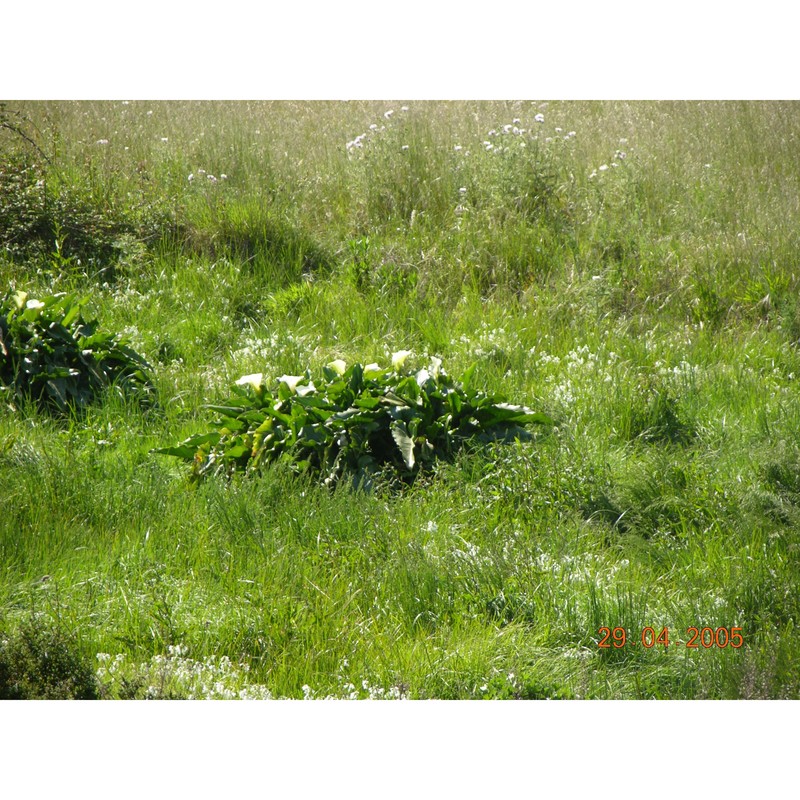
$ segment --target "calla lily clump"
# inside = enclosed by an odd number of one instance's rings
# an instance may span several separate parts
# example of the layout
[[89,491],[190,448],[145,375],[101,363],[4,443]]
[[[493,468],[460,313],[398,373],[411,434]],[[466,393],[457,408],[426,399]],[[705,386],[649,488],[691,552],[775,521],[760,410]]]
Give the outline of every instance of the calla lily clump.
[[67,414],[72,410],[83,410],[110,389],[137,399],[145,405],[153,401],[156,393],[149,375],[149,365],[144,358],[132,349],[124,337],[114,333],[101,331],[97,321],[84,319],[83,308],[87,302],[72,294],[62,293],[35,298],[20,290],[0,298],[0,403],[13,409],[31,399],[54,414]]
[[233,387],[233,396],[224,404],[206,406],[217,415],[210,431],[194,435],[175,447],[159,448],[156,452],[181,458],[192,464],[192,477],[198,479],[210,474],[231,475],[238,471],[250,472],[277,460],[288,461],[294,470],[316,474],[325,485],[332,486],[347,473],[358,485],[370,485],[378,474],[387,472],[407,484],[438,459],[452,457],[467,441],[511,440],[530,436],[525,425],[552,425],[552,418],[521,405],[511,405],[470,386],[474,365],[458,382],[447,375],[439,358],[432,358],[426,367],[416,370],[403,369],[411,351],[400,351],[393,356],[391,367],[356,363],[348,367],[341,358],[328,363],[314,380],[308,370],[302,375],[284,375],[270,383],[261,372],[241,377]]

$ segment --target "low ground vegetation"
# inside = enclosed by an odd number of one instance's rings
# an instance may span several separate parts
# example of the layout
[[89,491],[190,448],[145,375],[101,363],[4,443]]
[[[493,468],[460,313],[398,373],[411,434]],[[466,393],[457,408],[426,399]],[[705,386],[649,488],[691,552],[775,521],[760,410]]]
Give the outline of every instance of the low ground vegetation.
[[800,106],[794,103],[162,103],[122,102],[0,104],[0,565],[0,693],[3,697],[160,698],[796,698],[800,693],[798,530],[800,515],[798,235]]

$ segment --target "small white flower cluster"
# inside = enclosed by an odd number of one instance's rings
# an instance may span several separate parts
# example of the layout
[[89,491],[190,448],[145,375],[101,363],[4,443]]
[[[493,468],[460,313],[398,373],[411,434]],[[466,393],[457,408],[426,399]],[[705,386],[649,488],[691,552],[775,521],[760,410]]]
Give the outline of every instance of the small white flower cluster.
[[675,383],[678,388],[684,388],[688,384],[692,384],[701,375],[701,371],[699,367],[683,360],[678,364],[672,367],[667,367],[662,360],[658,360],[653,364],[659,376]]
[[484,319],[481,324],[476,337],[471,337],[463,334],[451,343],[456,347],[462,345],[471,358],[496,357],[519,349],[522,345],[518,334],[514,331],[507,332],[504,327],[494,327]]
[[303,700],[397,700],[404,699],[405,695],[403,689],[397,685],[387,688],[380,686],[374,686],[366,679],[362,679],[360,689],[342,674],[349,665],[349,660],[345,657],[340,665],[336,680],[340,687],[336,693],[319,696],[307,683],[301,687],[303,692]]
[[[627,158],[627,153],[617,148],[610,163],[610,168],[616,168],[620,166],[621,162]],[[599,173],[605,173],[609,168],[609,164],[603,163],[595,169],[589,174],[589,179],[593,179],[597,177]],[[620,143],[625,143],[628,141],[621,138]]]
[[[358,135],[346,143],[346,151],[350,154],[354,153],[363,148],[370,136],[376,135],[386,130],[386,124],[379,126],[376,122],[369,125],[367,132]],[[390,121],[392,117],[395,113],[393,109],[388,109],[383,115],[385,120]],[[409,110],[407,106],[401,106],[401,112],[404,113]],[[402,145],[400,150],[409,150],[409,145]]]
[[580,345],[565,356],[566,367],[568,372],[573,373],[583,371],[593,372],[597,364],[598,358],[596,354],[590,351],[588,345]]
[[96,672],[97,678],[104,684],[106,692],[111,696],[117,696],[125,681],[136,680],[147,686],[145,693],[146,699],[159,699],[176,696],[192,699],[273,699],[272,693],[263,685],[247,684],[246,675],[249,669],[246,665],[236,667],[226,655],[218,659],[213,655],[201,662],[186,658],[188,648],[180,645],[168,646],[168,655],[156,655],[150,661],[134,665],[128,665],[124,653],[113,657],[107,653],[97,653],[97,659],[100,665]]
[[356,148],[362,148],[364,140],[367,138],[367,133],[364,133],[357,136],[346,144],[346,148],[348,152]]
[[457,548],[451,551],[451,555],[454,560],[472,566],[483,566],[491,564],[491,557],[482,553],[480,547],[470,542],[459,536],[458,537],[463,544],[463,548]]
[[[366,132],[358,135],[346,143],[346,152],[351,153],[356,152],[364,147],[365,143],[371,135],[375,135],[386,130],[385,124],[379,126],[377,123],[371,123]],[[389,122],[395,113],[394,109],[389,109],[383,113],[383,118]],[[409,107],[404,105],[400,109],[401,115],[409,111]],[[409,145],[402,145],[401,150],[409,150]]]
[[320,345],[319,340],[311,335],[295,333],[291,331],[276,330],[263,337],[250,332],[242,337],[240,346],[231,353],[232,367],[239,372],[253,369],[253,362],[257,363],[259,369],[266,375],[274,375],[278,370],[277,364],[282,362],[301,363],[310,363],[314,358]]
[[223,173],[219,175],[219,180],[217,177],[203,169],[199,169],[194,173],[190,173],[187,179],[189,183],[191,183],[198,179],[205,179],[206,182],[213,185],[219,182],[217,181],[224,181],[228,179],[228,175]]
[[[577,132],[573,130],[565,134],[560,126],[554,129],[555,136],[540,137],[539,133],[520,126],[521,122],[517,117],[510,123],[506,123],[499,128],[490,130],[487,135],[487,140],[482,141],[483,150],[499,153],[507,152],[515,142],[520,149],[526,147],[529,141],[542,141],[548,145],[557,141],[571,142],[577,136]],[[544,115],[540,113],[534,117],[534,122],[538,124],[544,124]]]
[[[579,345],[561,358],[542,352],[536,357],[535,368],[545,371],[544,384],[552,386],[553,400],[565,406],[573,406],[580,398],[591,398],[599,383],[612,383],[624,379],[624,367],[620,363],[619,355],[614,352],[601,350],[597,353],[591,351],[588,345]],[[591,414],[591,405],[586,411]],[[530,355],[536,355],[533,348]],[[551,367],[559,368],[553,372]]]
[[387,689],[371,686],[367,680],[362,680],[362,691],[359,691],[353,683],[345,683],[341,685],[342,693],[317,696],[308,684],[302,686],[303,700],[402,700],[405,696],[399,687],[394,686]]
[[553,578],[560,582],[587,584],[591,583],[601,588],[610,588],[614,583],[617,575],[624,572],[630,565],[629,559],[623,559],[609,566],[597,556],[589,553],[557,559],[547,552],[542,552],[535,560],[535,565],[540,569],[551,574]]
[[553,387],[552,396],[555,402],[565,408],[571,406],[575,403],[576,398],[574,390],[575,388],[570,378],[566,378],[565,380],[557,384]]

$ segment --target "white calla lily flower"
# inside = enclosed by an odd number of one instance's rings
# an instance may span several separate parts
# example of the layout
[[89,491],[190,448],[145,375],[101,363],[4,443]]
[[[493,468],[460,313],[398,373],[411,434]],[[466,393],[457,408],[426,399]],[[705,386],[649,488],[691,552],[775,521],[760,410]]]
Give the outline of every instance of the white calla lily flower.
[[334,371],[339,375],[343,375],[346,370],[347,365],[345,361],[341,359],[337,359],[327,364],[328,367]]
[[306,385],[298,385],[295,391],[299,397],[304,397],[315,392],[316,392],[316,387],[312,380]]
[[411,355],[411,351],[407,350],[401,350],[396,352],[392,356],[392,366],[395,370],[401,367],[409,355]]
[[241,386],[250,385],[256,390],[260,389],[263,379],[263,373],[255,373],[243,376],[236,381],[236,384]]
[[279,381],[285,383],[293,393],[297,393],[297,387],[299,383],[305,380],[305,376],[301,375],[301,376],[284,375],[279,378]]

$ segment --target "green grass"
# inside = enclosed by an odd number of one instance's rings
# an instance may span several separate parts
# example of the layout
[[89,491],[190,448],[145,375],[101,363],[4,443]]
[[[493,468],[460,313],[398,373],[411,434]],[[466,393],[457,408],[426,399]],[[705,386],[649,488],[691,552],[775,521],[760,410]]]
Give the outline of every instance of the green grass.
[[[0,209],[3,215],[0,285],[31,295],[65,291],[92,298],[86,315],[125,338],[150,364],[158,403],[149,409],[109,394],[81,414],[58,418],[39,408],[0,408],[0,624],[6,652],[38,651],[32,623],[65,648],[64,664],[93,665],[101,697],[796,698],[800,695],[800,647],[794,630],[800,611],[800,373],[796,211],[800,185],[794,142],[800,134],[800,105],[793,103],[147,103],[14,103],[39,151],[8,129],[0,129]],[[240,375],[317,373],[332,359],[386,365],[402,348],[420,368],[436,355],[455,377],[477,362],[474,385],[552,416],[558,423],[549,437],[459,454],[403,491],[326,489],[277,465],[259,475],[189,484],[187,467],[151,452],[208,429],[206,404],[222,401]],[[635,640],[646,626],[686,642],[689,627],[742,628],[743,648],[598,648],[601,627],[623,626]],[[69,681],[43,687],[25,676],[30,692],[58,694]]]

